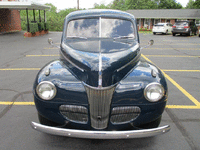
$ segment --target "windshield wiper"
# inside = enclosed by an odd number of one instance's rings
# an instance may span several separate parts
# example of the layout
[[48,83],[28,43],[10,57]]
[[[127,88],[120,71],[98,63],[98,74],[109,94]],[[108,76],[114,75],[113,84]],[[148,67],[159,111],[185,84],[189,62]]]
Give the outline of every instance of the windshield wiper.
[[120,39],[134,39],[134,37],[132,36],[119,36],[112,39],[115,39],[113,40]]
[[76,39],[87,39],[87,37],[74,36],[68,36],[65,38]]

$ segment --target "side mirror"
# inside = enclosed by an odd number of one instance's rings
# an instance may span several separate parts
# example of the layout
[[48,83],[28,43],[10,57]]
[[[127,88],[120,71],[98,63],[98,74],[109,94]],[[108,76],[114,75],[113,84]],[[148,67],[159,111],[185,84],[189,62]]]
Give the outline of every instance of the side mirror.
[[146,48],[153,45],[154,44],[154,40],[151,40],[147,43],[149,44],[143,47],[141,47],[141,49]]
[[53,40],[50,38],[49,37],[48,42],[49,44],[60,49],[60,46],[57,46],[53,44]]
[[149,46],[152,46],[154,44],[154,40],[150,40],[148,43]]
[[48,43],[51,45],[53,45],[53,41],[50,37],[48,40]]

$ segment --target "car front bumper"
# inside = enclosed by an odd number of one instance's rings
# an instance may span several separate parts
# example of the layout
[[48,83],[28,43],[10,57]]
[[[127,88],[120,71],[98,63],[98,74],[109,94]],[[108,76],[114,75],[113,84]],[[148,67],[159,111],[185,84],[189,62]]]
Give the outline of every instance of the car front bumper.
[[153,29],[152,32],[159,33],[166,33],[166,29]]
[[33,129],[46,133],[54,135],[64,136],[76,138],[96,139],[125,139],[138,138],[149,137],[158,135],[163,134],[169,131],[171,126],[167,125],[161,127],[149,129],[136,130],[120,131],[93,131],[83,130],[67,129],[55,127],[52,127],[39,124],[40,123],[31,122],[31,125]]

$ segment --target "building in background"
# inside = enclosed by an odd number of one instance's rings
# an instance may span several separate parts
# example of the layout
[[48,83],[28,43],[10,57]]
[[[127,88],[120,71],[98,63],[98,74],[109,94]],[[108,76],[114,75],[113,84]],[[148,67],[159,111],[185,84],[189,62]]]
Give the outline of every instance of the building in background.
[[51,7],[37,3],[39,1],[37,0],[0,0],[0,34],[6,33],[13,32],[21,31],[21,27],[20,10],[40,10],[50,9],[49,8]]
[[150,10],[146,9],[148,10],[130,10],[126,11],[134,15],[137,19],[137,23],[138,29],[144,29],[142,28],[148,29],[152,29],[153,25],[159,23],[159,22],[168,23],[174,24],[176,21],[181,20],[190,20],[195,21],[198,26],[200,26],[200,9],[158,9]]

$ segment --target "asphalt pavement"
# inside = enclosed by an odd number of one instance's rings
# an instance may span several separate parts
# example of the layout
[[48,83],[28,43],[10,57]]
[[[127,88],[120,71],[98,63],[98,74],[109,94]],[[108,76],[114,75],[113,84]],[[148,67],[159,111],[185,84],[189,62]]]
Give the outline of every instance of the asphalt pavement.
[[141,47],[145,46],[151,38],[154,40],[154,45],[150,47],[141,50],[143,58],[157,65],[164,73],[167,80],[169,91],[169,96],[167,106],[163,114],[161,125],[169,124],[171,127],[171,131],[165,134],[154,137],[146,138],[122,140],[102,140],[80,139],[49,135],[33,130],[30,125],[30,121],[38,122],[36,109],[34,105],[32,93],[32,86],[39,69],[51,60],[59,59],[59,49],[49,45],[47,39],[52,37],[54,44],[59,45],[62,32],[52,32],[43,36],[28,38],[23,37],[23,32],[19,32],[2,35],[0,35],[0,131],[0,149],[3,150],[63,150],[99,149],[120,150],[124,149],[129,150],[177,150],[200,150],[200,73],[200,38],[197,36],[182,36],[178,35],[174,37],[171,35],[154,35],[148,32],[140,33]]

